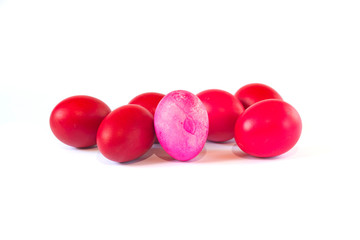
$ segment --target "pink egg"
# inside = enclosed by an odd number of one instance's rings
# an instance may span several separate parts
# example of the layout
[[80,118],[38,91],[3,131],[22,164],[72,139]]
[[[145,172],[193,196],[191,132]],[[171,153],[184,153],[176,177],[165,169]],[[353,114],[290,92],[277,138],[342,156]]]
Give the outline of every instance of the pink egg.
[[204,146],[208,135],[209,125],[208,115],[205,107],[197,96],[187,91],[182,90],[178,90],[169,93],[161,100],[157,107],[154,117],[154,122],[156,134],[161,145],[167,153],[175,159],[182,161],[186,161],[195,157],[200,153]]

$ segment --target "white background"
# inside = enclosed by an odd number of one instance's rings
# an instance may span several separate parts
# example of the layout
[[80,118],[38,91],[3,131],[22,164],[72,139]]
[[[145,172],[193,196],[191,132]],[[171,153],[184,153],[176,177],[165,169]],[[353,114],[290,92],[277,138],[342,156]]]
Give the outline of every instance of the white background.
[[[0,0],[0,239],[247,239],[360,239],[360,208],[359,111],[360,49],[360,1],[322,1],[318,0],[292,1],[168,1],[14,0]],[[196,93],[209,88],[221,88],[234,94],[243,84],[258,82],[270,85],[298,110],[303,120],[303,133],[296,147],[282,156],[267,161],[245,156],[232,141],[221,145],[208,143],[202,153],[193,161],[185,163],[172,161],[158,145],[138,161],[128,164],[118,164],[105,159],[96,149],[76,150],[61,143],[51,133],[48,121],[51,110],[61,100],[72,95],[87,94],[101,99],[113,109],[125,104],[136,95],[150,91],[166,93],[180,88]]]

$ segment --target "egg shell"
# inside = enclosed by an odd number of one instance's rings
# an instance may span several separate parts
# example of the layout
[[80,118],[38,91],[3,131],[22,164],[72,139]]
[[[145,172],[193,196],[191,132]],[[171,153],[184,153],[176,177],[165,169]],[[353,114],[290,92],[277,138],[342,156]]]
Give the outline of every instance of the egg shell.
[[235,139],[237,144],[241,150],[253,156],[265,158],[278,156],[288,151],[295,146],[300,137],[302,129],[302,123],[300,115],[293,106],[281,100],[275,99],[268,99],[256,103],[247,108],[241,116],[238,119],[235,126]]
[[207,110],[209,119],[209,129],[208,140],[215,142],[222,142],[230,140],[234,137],[234,130],[235,124],[238,118],[244,110],[244,108],[241,103],[236,97],[229,93],[223,90],[217,89],[209,89],[196,94],[203,103]]
[[130,101],[129,104],[136,104],[142,106],[151,112],[153,116],[154,116],[156,108],[161,99],[165,96],[164,94],[153,92],[146,92],[148,93],[144,93],[137,96]]
[[160,101],[155,112],[154,121],[155,129],[159,142],[166,152],[176,160],[185,161],[192,159],[200,153],[204,146],[208,135],[209,127],[209,121],[207,112],[205,107],[197,96],[185,90],[178,90],[169,93]]
[[155,137],[153,118],[152,114],[145,108],[141,106],[133,104],[129,104],[118,108],[108,114],[102,122],[97,132],[97,145],[99,150],[102,154],[104,156],[110,160],[118,162],[125,162],[137,159],[148,151],[153,144]]
[[258,83],[252,83],[246,85],[242,87],[235,93],[235,97],[238,98],[244,107],[246,109],[252,105],[260,101],[270,99],[277,99],[282,100],[282,98],[279,93],[278,93],[272,88],[271,87],[264,84]]
[[55,136],[62,142],[70,146],[78,148],[84,148],[94,146],[96,143],[96,136],[99,126],[103,120],[111,111],[109,107],[105,103],[98,99],[90,96],[82,95],[77,95],[65,99],[58,103],[51,113],[50,120],[50,127]]
[[[129,104],[134,104],[142,106],[151,112],[153,116],[154,116],[157,106],[160,101],[165,95],[160,93],[152,92],[146,92],[148,93],[144,93],[137,96],[130,101]],[[157,137],[155,137],[155,143],[159,143]]]

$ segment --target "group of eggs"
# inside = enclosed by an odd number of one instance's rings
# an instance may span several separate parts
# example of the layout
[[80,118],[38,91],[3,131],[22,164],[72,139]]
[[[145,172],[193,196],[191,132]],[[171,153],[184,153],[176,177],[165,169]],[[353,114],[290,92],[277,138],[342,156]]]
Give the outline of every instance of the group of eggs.
[[127,162],[138,158],[147,152],[155,142],[160,144],[167,153],[177,160],[186,161],[194,158],[201,152],[207,140],[214,142],[224,142],[234,138],[238,146],[246,153],[258,157],[272,157],[280,155],[291,149],[300,138],[302,126],[301,119],[297,111],[289,104],[283,101],[281,96],[272,88],[264,84],[252,83],[242,87],[233,95],[225,91],[217,89],[206,90],[195,95],[187,91],[182,90],[172,91],[166,95],[152,92],[141,94],[130,101],[128,105],[122,106],[112,111],[105,103],[98,99],[82,95],[70,97],[60,102],[53,110],[50,117],[50,127],[55,136],[65,144],[78,148],[84,148],[97,145],[99,150],[106,158],[118,162]]

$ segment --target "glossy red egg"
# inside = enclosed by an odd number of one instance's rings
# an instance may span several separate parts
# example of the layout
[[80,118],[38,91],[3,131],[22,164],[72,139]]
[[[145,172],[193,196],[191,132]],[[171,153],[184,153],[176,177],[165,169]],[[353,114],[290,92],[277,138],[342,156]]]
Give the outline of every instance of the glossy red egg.
[[223,142],[232,139],[234,136],[234,130],[235,124],[237,119],[244,110],[244,108],[238,99],[231,94],[225,91],[217,89],[209,89],[211,90],[206,90],[199,93],[197,95],[205,106],[208,114],[209,120],[209,127],[208,140],[215,142]]
[[264,84],[256,83],[251,83],[253,84],[248,84],[242,87],[235,93],[235,97],[242,103],[245,109],[257,102],[268,99],[277,99],[282,100],[282,97],[272,88]]
[[59,140],[68,145],[79,148],[89,147],[96,144],[96,136],[98,128],[103,119],[111,112],[110,108],[103,102],[98,99],[88,96],[80,95],[67,98],[60,102],[53,110],[50,117],[50,126],[53,133]]
[[151,112],[153,116],[154,116],[156,108],[161,99],[165,96],[164,94],[153,92],[147,92],[149,93],[144,93],[137,96],[130,101],[129,104],[136,104],[144,107]]
[[[161,100],[165,95],[160,93],[152,92],[147,92],[149,93],[144,93],[137,96],[130,101],[129,104],[136,104],[144,107],[151,112],[153,116],[154,116],[156,108]],[[155,137],[155,143],[159,143],[157,137]]]
[[237,144],[244,152],[257,157],[272,157],[280,155],[290,150],[297,142],[300,137],[302,128],[302,124],[300,116],[293,106],[283,101],[271,99],[272,100],[264,100],[254,104],[244,111],[237,121],[235,127],[235,139]]
[[97,144],[100,151],[105,157],[113,161],[120,162],[127,162],[138,158],[144,154],[150,149],[154,142],[155,134],[153,116],[147,109],[138,105],[130,104],[118,108],[111,112],[102,122],[98,130],[97,137]]

